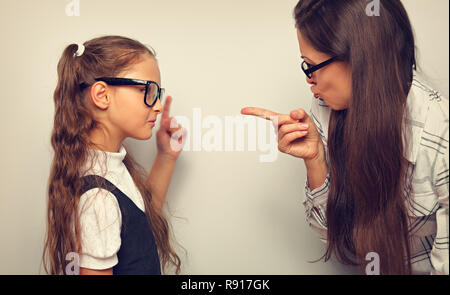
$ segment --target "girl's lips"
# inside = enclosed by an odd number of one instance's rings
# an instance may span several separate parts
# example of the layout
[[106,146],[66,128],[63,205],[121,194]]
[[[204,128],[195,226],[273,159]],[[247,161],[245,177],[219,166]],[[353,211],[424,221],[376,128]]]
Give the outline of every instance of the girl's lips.
[[317,100],[319,97],[319,95],[318,94],[314,94],[314,96]]

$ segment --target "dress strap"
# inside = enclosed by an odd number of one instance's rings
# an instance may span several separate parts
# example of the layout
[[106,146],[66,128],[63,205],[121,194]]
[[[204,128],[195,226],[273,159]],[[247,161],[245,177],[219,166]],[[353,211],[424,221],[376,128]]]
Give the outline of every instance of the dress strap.
[[100,176],[96,175],[87,175],[81,178],[83,182],[81,191],[80,192],[80,196],[86,192],[87,191],[94,188],[102,188],[107,190],[114,194],[117,189],[117,187],[109,181],[106,179]]

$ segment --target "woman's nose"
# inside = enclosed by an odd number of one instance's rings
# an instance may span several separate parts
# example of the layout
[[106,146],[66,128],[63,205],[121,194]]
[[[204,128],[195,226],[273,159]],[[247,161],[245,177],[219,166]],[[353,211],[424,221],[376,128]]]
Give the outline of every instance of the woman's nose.
[[306,82],[309,84],[316,84],[314,77],[314,76],[313,74],[311,78],[310,79],[307,75],[306,80]]

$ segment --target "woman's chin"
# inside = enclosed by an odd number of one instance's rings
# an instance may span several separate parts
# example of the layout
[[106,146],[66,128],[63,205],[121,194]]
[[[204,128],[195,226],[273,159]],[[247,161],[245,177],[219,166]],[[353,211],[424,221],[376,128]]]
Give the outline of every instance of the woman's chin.
[[322,101],[331,109],[335,111],[340,111],[344,110],[348,108],[348,106],[341,105],[337,104],[330,103],[324,100]]

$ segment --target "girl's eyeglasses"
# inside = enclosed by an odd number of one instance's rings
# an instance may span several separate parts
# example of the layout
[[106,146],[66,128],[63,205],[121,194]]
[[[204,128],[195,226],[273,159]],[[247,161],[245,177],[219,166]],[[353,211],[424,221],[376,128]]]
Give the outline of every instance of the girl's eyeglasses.
[[[148,106],[152,108],[159,98],[161,102],[164,94],[165,89],[160,87],[156,82],[148,80],[144,80],[127,78],[105,77],[95,78],[94,81],[101,81],[105,82],[110,85],[118,86],[131,85],[141,85],[145,86],[144,103]],[[90,85],[84,82],[80,84],[80,89],[84,89],[86,87]]]
[[314,66],[310,64],[305,61],[304,60],[301,64],[302,69],[307,77],[310,79],[312,78],[312,73],[327,65],[331,63],[337,59],[337,57],[333,57],[319,64]]

